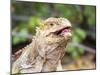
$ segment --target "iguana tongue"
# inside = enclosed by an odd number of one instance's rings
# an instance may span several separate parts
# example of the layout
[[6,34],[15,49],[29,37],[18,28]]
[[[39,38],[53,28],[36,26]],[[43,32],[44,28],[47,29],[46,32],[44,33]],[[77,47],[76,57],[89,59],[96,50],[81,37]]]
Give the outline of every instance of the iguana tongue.
[[69,29],[63,29],[60,34],[60,35],[64,35],[66,33],[72,31]]
[[64,32],[70,32],[70,29],[66,29],[62,30],[62,34]]

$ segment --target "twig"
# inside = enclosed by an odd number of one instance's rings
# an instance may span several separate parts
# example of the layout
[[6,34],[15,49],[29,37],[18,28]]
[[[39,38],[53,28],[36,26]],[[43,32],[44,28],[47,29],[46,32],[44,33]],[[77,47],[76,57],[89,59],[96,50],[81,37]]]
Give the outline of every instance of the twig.
[[20,37],[23,38],[32,39],[33,36],[29,34],[28,35],[24,35],[20,33],[14,32],[12,32],[12,36]]
[[71,45],[72,45],[79,48],[83,48],[85,51],[95,54],[95,49],[89,47],[82,44],[76,44],[72,42]]

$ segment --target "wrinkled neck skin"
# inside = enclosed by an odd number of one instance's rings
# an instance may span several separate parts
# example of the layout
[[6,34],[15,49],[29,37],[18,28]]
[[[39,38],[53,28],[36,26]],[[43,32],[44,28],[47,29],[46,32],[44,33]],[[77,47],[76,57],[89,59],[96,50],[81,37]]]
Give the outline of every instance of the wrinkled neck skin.
[[[56,42],[54,43],[47,41],[47,37],[46,37],[42,35],[41,37],[41,35],[39,36],[34,37],[36,38],[37,46],[38,44],[37,50],[40,56],[45,57],[51,52],[52,52],[58,48],[61,48],[63,51],[66,46],[67,44],[67,40],[66,43],[64,39],[64,42],[62,39],[61,43]],[[34,43],[34,38],[33,41]],[[55,39],[55,38],[54,37],[54,39]]]
[[[20,72],[23,73],[39,72],[43,72],[56,71],[56,70],[59,60],[61,60],[61,59],[64,55],[64,48],[65,48],[67,43],[63,43],[63,46],[62,44],[54,43],[49,43],[48,45],[47,41],[46,41],[44,36],[35,36],[33,40],[32,39],[32,43],[28,46],[30,47],[26,47],[26,49],[19,58],[16,62],[15,65],[16,63],[21,65],[18,66],[21,67]],[[16,65],[15,66],[16,68]]]
[[59,60],[61,60],[61,59],[64,55],[64,48],[65,48],[67,44],[68,43],[64,41],[62,46],[62,44],[54,43],[49,44],[51,43],[47,43],[47,41],[46,41],[44,36],[38,37],[39,36],[34,37],[36,38],[37,46],[37,50],[39,54],[39,57],[42,58],[43,62],[40,60],[41,61],[37,61],[41,63],[41,68],[42,66],[41,71],[41,72],[45,72],[48,71],[46,72],[51,71],[56,71],[56,70]]

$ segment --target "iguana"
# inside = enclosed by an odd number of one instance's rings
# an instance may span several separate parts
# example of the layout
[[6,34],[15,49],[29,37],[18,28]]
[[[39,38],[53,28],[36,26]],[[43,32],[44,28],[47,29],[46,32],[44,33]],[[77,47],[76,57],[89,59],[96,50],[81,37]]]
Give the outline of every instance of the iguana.
[[14,63],[13,62],[12,69],[12,74],[21,73],[29,73],[40,72],[44,72],[57,71],[57,70],[59,66],[60,64],[61,66],[61,60],[64,55],[64,50],[68,42],[71,38],[72,36],[71,31],[71,27],[72,27],[70,22],[65,18],[56,18],[52,17],[47,19],[42,22],[41,22],[40,26],[36,28],[36,33],[30,44],[24,48],[20,50],[16,54],[20,55],[20,57],[19,55]]

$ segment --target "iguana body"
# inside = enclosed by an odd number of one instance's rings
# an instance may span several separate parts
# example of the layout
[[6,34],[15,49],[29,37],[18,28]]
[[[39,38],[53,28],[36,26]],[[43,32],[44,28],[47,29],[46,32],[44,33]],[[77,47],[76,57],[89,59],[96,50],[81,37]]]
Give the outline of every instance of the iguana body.
[[69,21],[67,19],[63,18],[48,18],[48,19],[42,22],[40,28],[39,26],[36,30],[36,35],[30,44],[22,50],[19,50],[21,51],[17,54],[21,54],[18,58],[14,63],[12,67],[12,72],[13,74],[18,73],[26,73],[41,72],[56,71],[59,64],[61,60],[61,59],[64,55],[64,48],[66,47],[67,43],[71,37],[71,34],[70,29],[71,25]]

